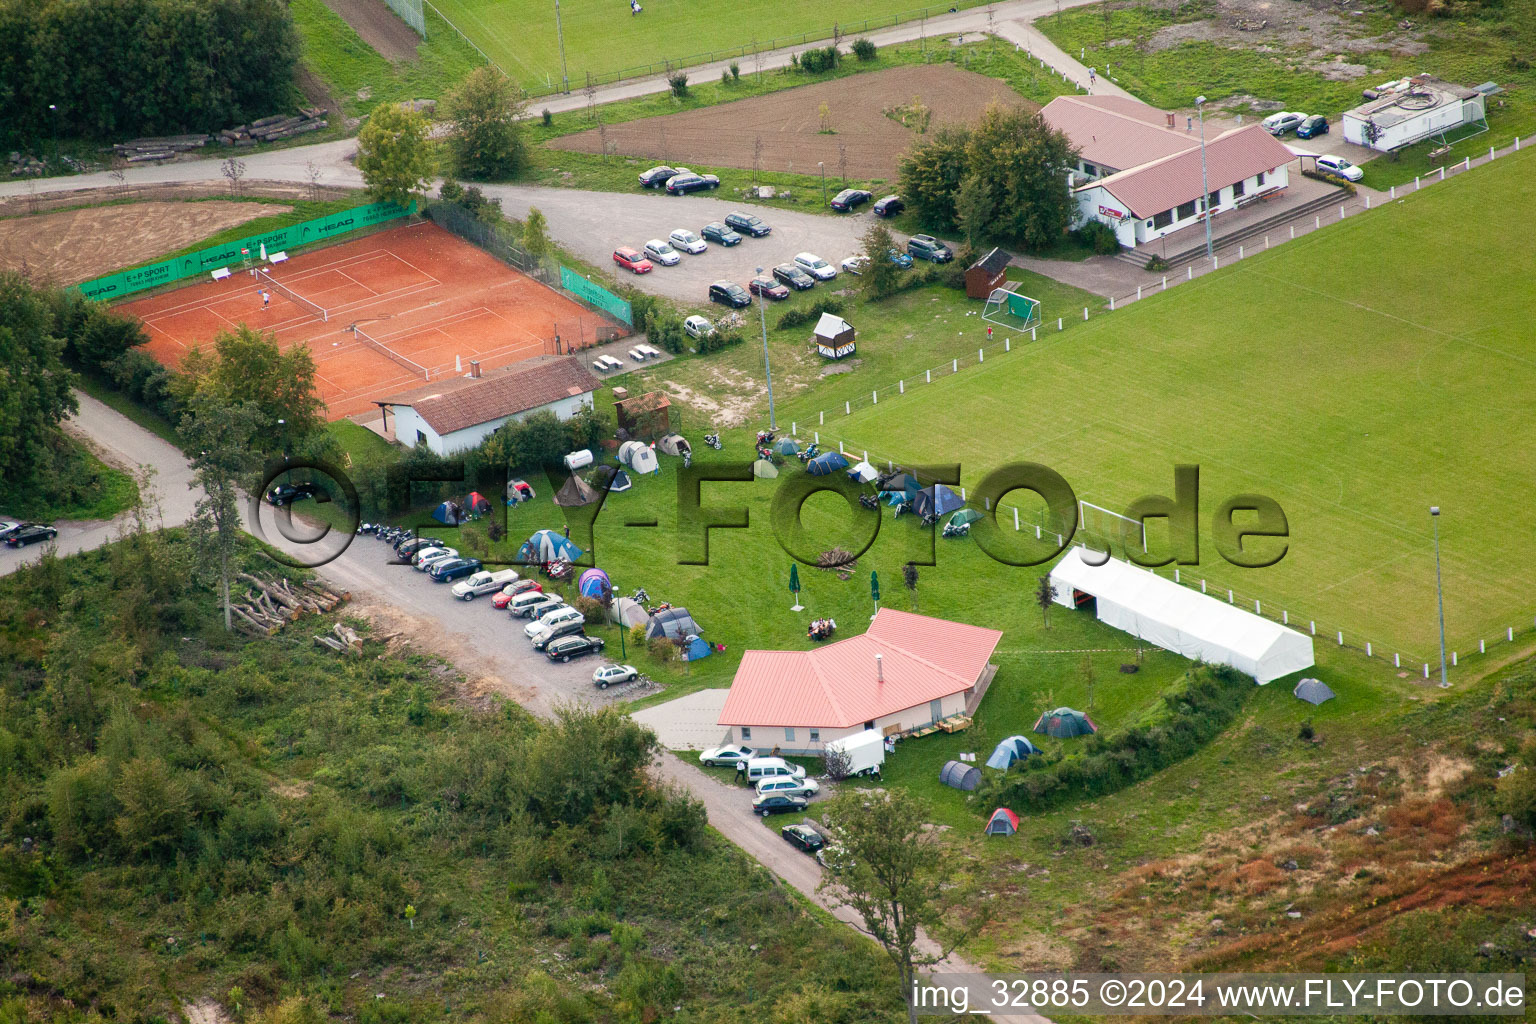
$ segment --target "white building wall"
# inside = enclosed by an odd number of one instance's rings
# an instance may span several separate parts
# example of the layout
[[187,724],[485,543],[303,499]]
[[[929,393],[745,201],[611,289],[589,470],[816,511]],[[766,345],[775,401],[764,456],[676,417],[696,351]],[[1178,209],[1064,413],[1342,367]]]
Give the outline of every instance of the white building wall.
[[447,456],[475,448],[504,423],[513,420],[519,420],[540,411],[551,411],[562,421],[570,418],[584,408],[592,408],[592,393],[584,393],[521,412],[440,436],[409,406],[391,406],[395,416],[395,435],[398,442],[407,446],[414,446],[420,438],[438,455]]
[[[736,726],[729,729],[729,742],[741,743],[763,752],[778,747],[781,752],[789,754],[819,755],[827,742],[865,731],[862,723],[850,728],[819,728],[816,740],[811,739],[811,729],[804,727],[793,728],[793,739],[788,738],[784,726]],[[932,722],[934,718],[929,704],[925,703],[875,720],[874,729],[883,733],[888,727],[897,726],[903,731],[922,727]],[[940,718],[964,713],[967,690],[941,698]]]
[[[1089,219],[1098,219],[1114,228],[1123,247],[1132,248],[1153,241],[1171,233],[1200,223],[1201,209],[1197,199],[1193,212],[1187,217],[1176,217],[1166,226],[1156,227],[1152,218],[1123,220],[1124,205],[1102,186],[1092,186],[1076,191],[1079,225]],[[1243,180],[1244,196],[1236,196],[1232,184],[1218,190],[1218,202],[1211,208],[1217,216],[1260,194],[1288,187],[1288,163],[1264,172],[1264,182],[1260,184],[1257,175]]]
[[1458,102],[1451,102],[1384,128],[1374,144],[1367,143],[1365,136],[1366,119],[1350,112],[1342,117],[1343,133],[1346,141],[1384,151],[1389,151],[1423,139],[1433,134],[1451,129],[1479,120],[1485,116],[1484,98],[1480,95]]

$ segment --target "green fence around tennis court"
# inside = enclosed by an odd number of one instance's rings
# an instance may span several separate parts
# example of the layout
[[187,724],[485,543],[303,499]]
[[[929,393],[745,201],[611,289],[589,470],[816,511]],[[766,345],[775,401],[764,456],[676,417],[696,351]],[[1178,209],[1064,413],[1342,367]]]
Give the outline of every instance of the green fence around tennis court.
[[407,216],[415,211],[415,203],[405,209],[390,203],[374,203],[252,236],[134,269],[102,277],[79,285],[79,290],[88,298],[110,301],[138,292],[168,284],[258,257],[263,244],[269,254],[332,239],[360,229]]
[[632,306],[629,302],[613,294],[606,289],[562,264],[560,268],[561,285],[565,290],[581,300],[605,312],[626,324],[634,327]]

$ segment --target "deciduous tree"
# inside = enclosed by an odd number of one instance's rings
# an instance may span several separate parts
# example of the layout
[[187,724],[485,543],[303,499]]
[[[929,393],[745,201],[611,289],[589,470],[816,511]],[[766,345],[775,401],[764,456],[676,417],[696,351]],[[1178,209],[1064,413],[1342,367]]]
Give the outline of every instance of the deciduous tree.
[[227,404],[214,394],[200,393],[192,396],[178,429],[195,478],[188,485],[204,492],[197,502],[191,528],[203,569],[217,569],[226,630],[232,629],[229,588],[231,561],[241,531],[240,486],[262,463],[254,440],[268,421],[256,405],[246,400]]
[[487,65],[475,70],[444,100],[443,109],[451,128],[448,143],[456,172],[465,179],[498,180],[515,177],[527,167],[528,154],[520,120],[525,104],[514,84],[496,69]]
[[53,446],[59,439],[59,423],[78,408],[71,389],[73,377],[62,361],[66,343],[54,334],[54,320],[44,296],[28,284],[17,272],[0,273],[0,390],[0,482],[4,489],[29,486],[39,472],[52,463]]
[[955,202],[966,167],[966,154],[971,133],[967,127],[944,125],[923,137],[899,161],[900,190],[907,204],[922,225],[929,228],[942,229],[952,226],[955,218]]
[[863,235],[861,242],[869,261],[863,272],[863,288],[870,299],[878,300],[887,297],[896,291],[899,281],[900,269],[892,262],[890,254],[896,245],[889,230],[882,221],[875,220]]
[[433,170],[432,145],[425,116],[398,104],[383,104],[374,110],[358,136],[356,164],[364,179],[367,193],[373,200],[407,207],[416,196],[425,194]]

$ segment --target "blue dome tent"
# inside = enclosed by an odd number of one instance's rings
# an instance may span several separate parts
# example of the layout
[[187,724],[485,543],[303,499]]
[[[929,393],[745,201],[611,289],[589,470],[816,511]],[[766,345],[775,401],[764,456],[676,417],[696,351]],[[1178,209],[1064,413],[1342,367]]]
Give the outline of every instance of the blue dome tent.
[[519,550],[519,561],[526,563],[544,563],[558,560],[575,563],[585,553],[566,538],[551,530],[537,530]]
[[459,505],[452,501],[443,501],[432,513],[432,518],[438,522],[447,525],[458,525],[464,517],[463,511]]
[[941,484],[936,484],[918,492],[913,499],[913,510],[919,515],[941,515],[961,509],[965,502],[949,488]]
[[828,452],[811,459],[807,464],[807,471],[814,476],[828,475],[838,471],[847,469],[851,465],[845,456],[837,452]]
[[1023,735],[1014,735],[1005,739],[998,744],[986,763],[987,767],[1006,771],[1014,763],[1040,751]]
[[610,579],[603,570],[596,568],[591,568],[582,573],[578,585],[578,589],[581,595],[593,598],[601,598],[605,592],[611,593],[612,589]]

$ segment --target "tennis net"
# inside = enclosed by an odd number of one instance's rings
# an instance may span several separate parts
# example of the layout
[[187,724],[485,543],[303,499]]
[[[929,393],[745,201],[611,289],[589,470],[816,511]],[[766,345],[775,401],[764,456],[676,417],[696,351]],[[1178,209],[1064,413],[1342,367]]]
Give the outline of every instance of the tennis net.
[[419,376],[425,381],[429,381],[430,377],[428,369],[399,353],[377,339],[373,338],[355,325],[351,327],[353,335],[365,344],[389,358],[406,369]]
[[328,310],[316,303],[299,295],[290,288],[277,281],[265,270],[257,270],[258,276],[266,284],[282,294],[291,301],[318,316],[324,321],[329,321]]

